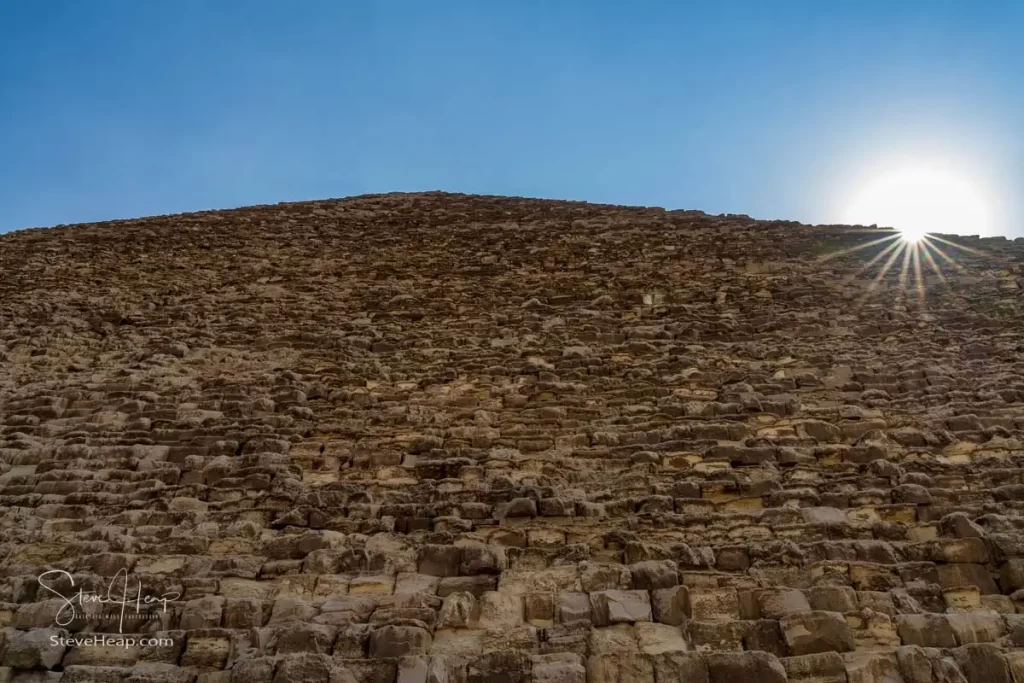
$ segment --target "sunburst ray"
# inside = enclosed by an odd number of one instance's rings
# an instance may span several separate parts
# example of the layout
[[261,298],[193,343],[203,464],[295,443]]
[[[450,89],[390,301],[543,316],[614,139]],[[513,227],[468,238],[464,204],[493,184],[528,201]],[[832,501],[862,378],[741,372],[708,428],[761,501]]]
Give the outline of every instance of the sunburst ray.
[[895,239],[899,237],[898,232],[892,235],[880,238],[852,247],[827,254],[818,258],[819,262],[823,263],[838,257],[854,253],[861,250]]
[[924,307],[926,303],[926,296],[925,287],[922,275],[921,258],[921,252],[924,250],[916,243],[912,245],[911,250],[913,253],[913,262],[915,281],[915,286],[917,293],[920,306]]
[[872,281],[863,295],[862,300],[870,296],[892,267],[899,256],[908,246],[906,242],[897,242],[897,248],[889,257],[879,272]]
[[923,254],[926,262],[931,268],[943,284],[943,285],[948,286],[948,282],[946,278],[938,264],[935,260],[930,250],[937,248],[926,240],[921,240],[921,251]]

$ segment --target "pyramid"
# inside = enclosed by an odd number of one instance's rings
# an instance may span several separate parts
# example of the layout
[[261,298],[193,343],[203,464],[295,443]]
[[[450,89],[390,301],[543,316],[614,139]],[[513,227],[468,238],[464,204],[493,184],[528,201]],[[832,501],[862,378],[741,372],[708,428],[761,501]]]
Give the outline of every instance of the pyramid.
[[375,195],[19,231],[0,238],[0,683],[491,683],[736,682],[1024,682],[1024,240],[943,236],[913,247],[882,227],[822,226],[655,208],[428,192]]

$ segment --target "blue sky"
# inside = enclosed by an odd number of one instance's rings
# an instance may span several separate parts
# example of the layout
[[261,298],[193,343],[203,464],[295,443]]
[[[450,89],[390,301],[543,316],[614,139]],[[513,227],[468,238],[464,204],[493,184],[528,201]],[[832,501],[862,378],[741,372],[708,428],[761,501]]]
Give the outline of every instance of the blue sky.
[[513,2],[401,1],[59,0],[40,2],[0,0],[0,230],[386,191],[444,190],[653,205],[818,222],[841,221],[841,205],[858,186],[891,166],[938,159],[990,193],[1000,234],[1024,235],[1024,128],[1024,2],[661,2],[522,0]]

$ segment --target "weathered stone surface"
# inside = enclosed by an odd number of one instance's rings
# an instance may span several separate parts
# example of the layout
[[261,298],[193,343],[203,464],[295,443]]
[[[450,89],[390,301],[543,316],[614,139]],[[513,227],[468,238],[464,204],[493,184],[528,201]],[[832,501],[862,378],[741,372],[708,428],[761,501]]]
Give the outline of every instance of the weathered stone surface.
[[897,628],[901,642],[905,645],[915,645],[923,647],[951,648],[957,645],[955,636],[948,619],[944,615],[930,614],[914,614],[910,615],[901,615],[896,618]]
[[[49,628],[51,629],[36,629],[26,632],[8,632],[4,642],[2,665],[16,669],[30,669],[37,668],[52,669],[60,663],[67,647],[59,644],[60,639],[68,637],[68,633],[62,629]],[[58,638],[57,645],[52,640],[53,638]]]
[[652,614],[649,595],[646,591],[636,590],[622,591],[614,590],[596,592],[591,594],[591,607],[595,625],[601,626],[622,623],[632,623],[652,620]]
[[809,612],[811,607],[804,593],[798,590],[766,590],[758,592],[758,598],[760,617],[777,620],[794,613]]
[[[512,198],[422,193],[370,196],[24,231],[0,239],[0,682],[369,683],[708,681],[998,681],[1019,673],[1024,638],[1024,359],[1022,242],[952,237],[944,283],[923,263],[920,292],[912,268],[902,281],[899,264],[880,274],[886,230],[757,221],[743,216]],[[110,603],[83,603],[71,621],[56,620],[65,596],[122,590],[138,594],[122,625]],[[49,635],[120,631],[126,636],[168,637],[159,643],[124,647],[51,645]]]
[[430,632],[425,629],[414,626],[385,626],[374,630],[370,636],[369,647],[370,656],[378,658],[395,658],[413,654],[421,654],[429,650],[431,642]]
[[823,652],[819,653],[782,658],[781,660],[789,681],[804,681],[816,683],[845,683],[847,679],[844,663],[841,656],[835,652]]
[[706,657],[709,673],[709,679],[711,683],[731,683],[735,681],[755,681],[769,683],[784,683],[788,680],[785,669],[776,657],[766,652],[753,652],[723,653],[710,654]]
[[953,654],[958,665],[969,683],[1013,683],[1009,667],[999,648],[991,644],[971,644],[953,650]]
[[833,612],[817,611],[787,615],[780,620],[779,624],[790,655],[796,656],[827,652],[843,653],[854,649],[853,635],[842,615]]

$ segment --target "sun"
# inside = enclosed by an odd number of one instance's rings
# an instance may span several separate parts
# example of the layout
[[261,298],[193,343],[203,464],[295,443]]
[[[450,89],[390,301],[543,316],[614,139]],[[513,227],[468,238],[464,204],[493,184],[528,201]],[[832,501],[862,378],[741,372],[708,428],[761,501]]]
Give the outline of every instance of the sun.
[[951,171],[923,167],[902,169],[881,174],[861,188],[847,208],[844,220],[846,224],[877,225],[894,228],[900,231],[905,242],[916,243],[929,233],[986,236],[991,232],[989,203],[975,186]]

